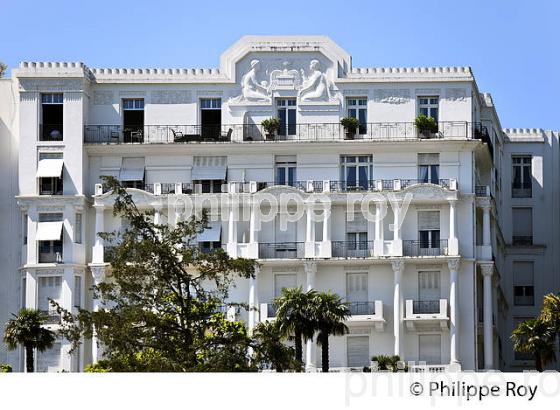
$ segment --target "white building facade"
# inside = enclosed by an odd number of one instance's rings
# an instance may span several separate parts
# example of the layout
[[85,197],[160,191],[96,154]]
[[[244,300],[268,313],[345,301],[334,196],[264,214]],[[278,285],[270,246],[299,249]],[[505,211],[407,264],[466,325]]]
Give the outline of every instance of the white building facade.
[[[212,224],[197,240],[207,250],[222,246],[231,256],[257,259],[259,266],[255,279],[239,281],[229,295],[232,302],[246,303],[253,309],[238,313],[251,329],[259,321],[274,320],[273,300],[285,286],[334,291],[350,305],[349,335],[332,338],[330,364],[335,369],[368,367],[372,355],[397,354],[407,361],[426,363],[433,370],[510,368],[515,359],[507,338],[515,318],[530,314],[511,301],[530,297],[528,262],[534,262],[533,272],[554,267],[554,250],[537,246],[545,241],[558,241],[555,230],[535,239],[520,258],[511,254],[509,238],[528,233],[527,227],[510,234],[506,206],[522,209],[528,200],[508,197],[510,158],[513,152],[532,153],[532,176],[543,161],[553,161],[548,147],[559,137],[551,133],[539,135],[540,152],[532,143],[503,133],[490,96],[480,93],[469,67],[405,68],[353,68],[349,54],[326,37],[244,37],[221,55],[220,69],[91,69],[81,63],[21,63],[12,78],[16,117],[11,128],[19,146],[18,173],[17,205],[5,205],[15,216],[8,221],[18,228],[4,241],[14,252],[17,267],[6,264],[1,276],[12,278],[3,312],[22,305],[47,311],[55,330],[59,319],[47,302],[50,297],[69,309],[99,307],[90,292],[91,285],[110,277],[110,250],[96,233],[121,229],[122,222],[112,216],[113,196],[104,190],[100,176],[113,175],[127,185],[140,207],[156,210],[155,217],[160,223],[174,223],[178,216],[174,203],[186,198],[206,208],[216,201],[223,206],[210,209]],[[78,371],[101,356],[96,342],[87,341],[70,356],[68,342],[60,339],[52,350],[37,356],[38,371]],[[306,348],[306,369],[320,368],[320,353],[311,341]],[[422,113],[437,120],[437,129],[419,131],[413,121]],[[514,299],[510,270],[513,264],[524,280]],[[355,117],[360,123],[355,133],[340,126],[341,117]],[[264,129],[261,121],[278,117],[281,126],[274,134]],[[544,207],[554,203],[556,192],[543,189]],[[281,211],[267,219],[272,207],[263,198],[278,202]],[[559,284],[539,281],[537,294]],[[5,359],[22,369],[21,355]],[[296,211],[286,198],[296,196],[301,203]],[[523,210],[513,210],[517,218],[526,218]],[[326,198],[327,205],[317,206],[316,198]],[[243,200],[245,213],[232,198]],[[368,218],[369,211],[385,218]]]

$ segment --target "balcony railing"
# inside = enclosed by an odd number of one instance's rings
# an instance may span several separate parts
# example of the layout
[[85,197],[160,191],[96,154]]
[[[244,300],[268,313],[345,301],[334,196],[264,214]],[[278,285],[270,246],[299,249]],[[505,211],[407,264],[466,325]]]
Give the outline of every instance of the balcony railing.
[[370,180],[366,181],[356,181],[352,182],[342,181],[330,181],[330,190],[333,192],[351,192],[368,191],[372,191],[376,189],[375,180]]
[[522,184],[512,183],[512,197],[515,198],[531,198],[532,196],[532,184],[530,183],[526,184]]
[[449,189],[450,185],[450,179],[401,179],[401,189],[407,188],[411,186],[422,184],[432,184],[437,185],[443,188]]
[[442,256],[447,255],[448,246],[448,242],[445,238],[444,240],[434,241],[405,240],[403,240],[403,255],[406,256],[416,257],[421,256]]
[[530,235],[524,236],[516,235],[512,237],[512,241],[513,245],[526,246],[534,245],[533,244],[533,236],[528,236]]
[[372,256],[371,253],[374,245],[374,241],[358,241],[354,242],[350,241],[332,241],[332,257],[355,258],[364,258]]
[[283,242],[279,243],[259,243],[259,259],[290,259],[305,258],[305,244],[302,242]]
[[489,195],[489,193],[488,186],[482,185],[483,186],[477,185],[479,186],[475,186],[475,196],[480,197],[488,197]]
[[419,301],[415,300],[413,303],[413,314],[435,314],[440,313],[440,300]]
[[375,302],[349,302],[347,304],[349,308],[351,316],[352,315],[375,315]]
[[46,324],[59,324],[61,321],[61,315],[55,311],[49,310],[43,310],[39,311],[46,317]]
[[[190,125],[146,125],[132,128],[119,125],[86,125],[84,132],[84,142],[92,144],[129,143],[151,144],[218,142],[248,142],[301,141],[341,141],[348,140],[344,127],[338,123],[309,123],[290,126],[289,135],[276,135],[268,136],[261,124]],[[477,129],[471,123],[464,121],[445,121],[438,123],[438,132],[427,135],[419,132],[416,128],[414,122],[390,122],[368,123],[361,127],[362,133],[354,135],[353,140],[377,140],[384,141],[413,140],[431,138],[458,138],[473,139]]]

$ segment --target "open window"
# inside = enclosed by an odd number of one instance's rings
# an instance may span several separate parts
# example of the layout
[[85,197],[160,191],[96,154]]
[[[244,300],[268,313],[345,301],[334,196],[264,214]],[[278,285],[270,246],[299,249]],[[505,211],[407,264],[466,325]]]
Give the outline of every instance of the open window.
[[41,95],[41,120],[40,141],[61,141],[63,138],[63,93],[45,93]]
[[439,183],[439,153],[418,153],[418,178],[420,183],[430,183],[438,185]]
[[37,169],[37,177],[39,180],[39,195],[63,195],[63,160],[62,153],[39,153],[39,161]]
[[222,185],[226,182],[227,164],[227,158],[224,156],[199,156],[194,158],[192,173],[192,178],[196,193],[222,193]]
[[122,159],[122,164],[119,175],[119,179],[121,183],[125,188],[129,188],[144,189],[145,171],[145,160],[143,157],[133,158],[129,158],[127,157]]
[[221,98],[203,98],[200,101],[201,135],[203,140],[217,140],[221,135]]
[[123,134],[124,142],[134,142],[141,143],[144,139],[144,99],[138,98],[133,99],[122,99],[123,117]]
[[196,238],[199,245],[199,248],[202,252],[207,253],[212,251],[215,249],[221,248],[221,223],[218,221],[211,221],[213,222],[208,222],[208,226],[204,230],[204,231],[198,234]]

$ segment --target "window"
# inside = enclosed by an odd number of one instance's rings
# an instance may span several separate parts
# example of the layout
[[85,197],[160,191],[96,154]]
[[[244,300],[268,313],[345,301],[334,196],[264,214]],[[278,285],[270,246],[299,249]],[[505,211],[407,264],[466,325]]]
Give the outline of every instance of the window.
[[534,262],[530,261],[513,261],[513,280],[514,304],[520,306],[534,306]]
[[63,251],[63,242],[62,238],[63,226],[63,214],[59,213],[41,213],[39,216],[39,222],[37,225],[36,239],[38,244],[39,256],[39,263],[62,263]]
[[347,361],[348,367],[361,368],[365,367],[370,365],[369,342],[369,336],[347,336]]
[[22,278],[21,287],[21,308],[27,307],[26,306],[26,293],[27,289],[26,288],[27,284],[26,277],[24,277]]
[[428,117],[432,117],[438,123],[439,113],[439,98],[436,96],[425,96],[427,97],[421,96],[423,97],[418,97],[418,108],[419,106],[418,115],[424,115]]
[[61,350],[61,342],[55,342],[51,348],[43,352],[37,352],[37,372],[58,372],[62,370],[62,365],[61,361],[62,357]]
[[39,160],[37,168],[37,176],[39,179],[39,195],[63,195],[63,153],[45,152],[39,152]]
[[274,298],[280,297],[282,293],[282,289],[297,288],[297,278],[296,274],[274,274]]
[[80,276],[75,276],[74,278],[73,303],[74,307],[81,308],[82,306],[82,277]]
[[349,190],[356,190],[361,189],[366,190],[371,186],[370,182],[373,177],[373,158],[371,155],[355,156],[350,156],[346,155],[341,157],[341,179],[344,184],[344,189]]
[[368,309],[368,274],[364,272],[358,273],[347,273],[346,278],[346,301],[349,305],[350,313],[353,315],[365,315],[374,313],[372,309]]
[[420,183],[426,183],[439,184],[439,153],[419,153],[418,156],[418,178]]
[[517,208],[512,208],[512,225],[513,229],[512,242],[515,245],[533,245],[532,212],[532,208],[528,207],[521,207]]
[[24,213],[23,216],[23,244],[26,245],[27,245],[28,241],[28,214]]
[[424,334],[419,336],[419,362],[424,362],[429,365],[434,364],[441,364],[441,335],[437,334]]
[[280,123],[280,128],[278,132],[279,137],[283,136],[283,137],[296,135],[296,99],[290,99],[277,99],[276,102],[278,116]]
[[38,278],[38,310],[44,312],[48,317],[48,323],[59,323],[60,316],[57,312],[55,307],[49,302],[52,300],[58,303],[62,302],[62,276],[44,276]]
[[362,135],[367,133],[367,99],[363,98],[348,98],[347,101],[347,116],[349,117],[358,119],[360,125],[358,131]]
[[194,157],[192,173],[191,175],[196,193],[218,193],[222,192],[222,184],[224,184],[226,180],[227,168],[227,157],[223,156],[199,156]]
[[280,185],[285,185],[294,186],[296,181],[296,171],[297,167],[296,156],[276,156],[275,161],[276,175],[276,179],[275,184]]
[[512,158],[513,170],[512,197],[517,198],[530,198],[532,195],[532,183],[531,166],[532,158],[529,156],[513,156]]
[[41,120],[40,141],[61,141],[63,138],[63,93],[46,93],[41,95]]
[[419,244],[421,253],[429,249],[438,249],[440,246],[440,215],[439,211],[418,211]]
[[221,222],[217,221],[209,221],[207,225],[203,231],[197,235],[196,239],[198,243],[200,250],[204,253],[208,253],[216,249],[221,248],[221,231],[222,227]]
[[201,129],[201,136],[203,140],[214,140],[219,138],[221,134],[221,98],[202,98],[200,101]]
[[80,213],[76,213],[75,220],[75,228],[74,226],[75,231],[74,242],[78,244],[82,244],[82,214]]
[[122,162],[121,168],[119,174],[119,179],[122,184],[125,188],[131,188],[144,189],[145,171],[145,159],[142,157],[137,158],[123,157]]
[[123,117],[123,130],[124,142],[143,142],[144,136],[144,99],[138,98],[134,99],[122,99]]
[[439,312],[439,300],[441,296],[440,281],[440,271],[419,271],[418,274],[418,300],[422,302],[426,302],[430,301],[435,302],[437,301],[437,309],[431,309],[436,311],[430,312],[421,312],[424,313],[435,313]]

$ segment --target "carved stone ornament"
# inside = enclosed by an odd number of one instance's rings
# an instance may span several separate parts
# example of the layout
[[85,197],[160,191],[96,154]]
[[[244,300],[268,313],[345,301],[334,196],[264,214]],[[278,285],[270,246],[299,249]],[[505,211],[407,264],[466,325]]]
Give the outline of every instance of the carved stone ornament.
[[449,88],[447,89],[446,90],[446,99],[454,101],[459,101],[463,102],[467,100],[466,90],[463,88]]
[[494,265],[492,264],[481,264],[480,266],[482,274],[485,276],[492,276],[494,271]]
[[187,90],[155,90],[151,92],[151,104],[186,104],[192,102],[191,91]]
[[404,269],[405,264],[404,260],[395,260],[391,261],[393,271],[396,272],[400,272],[404,271]]
[[458,259],[452,259],[448,261],[448,267],[450,271],[458,271],[460,267],[460,259],[456,258]]
[[374,101],[381,103],[396,104],[403,104],[409,102],[411,98],[409,89],[375,89],[374,92]]
[[303,266],[304,264],[304,270],[306,274],[315,274],[317,271],[317,265],[316,261],[304,261]]
[[94,91],[93,96],[93,104],[96,105],[111,105],[114,99],[114,95],[113,91]]

